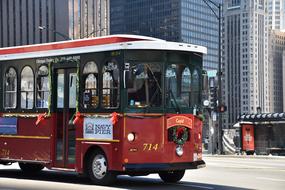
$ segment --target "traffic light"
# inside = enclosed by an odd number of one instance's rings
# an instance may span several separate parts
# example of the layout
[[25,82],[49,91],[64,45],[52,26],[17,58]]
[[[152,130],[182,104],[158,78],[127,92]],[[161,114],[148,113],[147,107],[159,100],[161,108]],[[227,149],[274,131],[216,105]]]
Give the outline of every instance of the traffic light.
[[210,106],[212,110],[217,111],[217,87],[214,87],[210,88]]
[[221,113],[228,111],[227,110],[227,106],[226,106],[222,104],[218,106],[218,112]]

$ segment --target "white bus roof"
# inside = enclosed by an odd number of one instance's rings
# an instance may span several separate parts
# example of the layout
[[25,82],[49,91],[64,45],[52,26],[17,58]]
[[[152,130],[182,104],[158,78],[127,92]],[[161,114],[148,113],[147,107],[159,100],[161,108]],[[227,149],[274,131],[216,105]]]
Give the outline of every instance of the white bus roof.
[[92,38],[56,42],[39,44],[20,46],[10,47],[4,48],[0,48],[0,61],[7,60],[25,59],[32,58],[36,58],[57,56],[72,55],[88,53],[95,52],[112,51],[124,49],[152,50],[171,50],[182,51],[205,54],[207,53],[206,47],[195,45],[183,43],[175,42],[171,42],[155,38],[143,36],[135,35],[112,35],[108,36]]

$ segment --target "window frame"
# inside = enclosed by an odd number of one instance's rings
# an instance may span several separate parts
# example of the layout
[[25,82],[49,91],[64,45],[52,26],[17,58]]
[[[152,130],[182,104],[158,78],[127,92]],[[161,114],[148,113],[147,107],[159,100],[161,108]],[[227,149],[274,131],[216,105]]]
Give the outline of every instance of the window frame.
[[[198,107],[202,104],[200,103],[201,101],[201,87],[202,89],[201,85],[202,85],[201,79],[202,81],[201,76],[202,78],[200,70],[198,67],[194,67],[191,73],[191,104],[192,102],[191,107]],[[196,70],[198,75],[198,81],[197,79],[198,84],[197,85],[197,89],[194,89],[194,85],[195,83],[194,78],[194,74]],[[198,101],[196,103],[195,101],[195,96],[197,96],[196,100]]]
[[[96,109],[100,107],[100,74],[99,65],[93,60],[89,60],[91,61],[87,61],[83,64],[82,71],[82,78],[83,76],[82,85],[82,90],[83,98],[81,104],[83,105],[83,109]],[[85,107],[84,100],[85,93],[86,89],[91,90],[95,90],[96,94],[97,94],[98,98],[96,106],[92,106],[92,102],[91,105],[89,102],[89,106]],[[96,88],[86,88],[86,81],[89,76],[89,75],[93,74],[95,76],[96,82]],[[96,67],[97,71],[97,73],[96,72],[92,72],[84,73],[84,70],[87,64],[89,64],[90,63],[94,63]],[[95,75],[97,74],[97,76]]]
[[[100,94],[102,98],[101,97],[100,104],[100,108],[106,110],[115,110],[120,108],[122,103],[121,102],[121,94],[122,96],[121,87],[121,69],[120,64],[116,59],[110,58],[112,59],[108,59],[102,64],[101,73],[101,83]],[[116,87],[104,88],[104,80],[103,78],[105,73],[108,73],[107,69],[104,73],[104,67],[104,66],[110,62],[116,63],[118,72],[118,86]],[[106,90],[110,89],[115,90],[117,89],[117,107],[108,107],[104,106],[103,100],[103,91],[104,89]]]
[[[144,67],[144,71],[147,68],[147,72],[153,72],[148,67],[150,67],[150,65],[154,65],[158,67],[159,67],[160,75],[161,75],[160,78],[154,78],[151,73],[148,79],[144,78],[144,82],[147,80],[147,81],[148,85],[151,85],[150,80],[149,82],[148,80],[152,79],[154,81],[153,83],[157,85],[156,81],[157,83],[160,80],[159,86],[160,84],[161,95],[160,99],[160,104],[159,106],[155,106],[147,105],[147,104],[143,106],[139,105],[135,105],[135,100],[133,105],[131,105],[130,100],[131,102],[130,95],[131,93],[133,94],[138,93],[136,92],[140,90],[133,87],[134,88],[126,88],[127,93],[126,94],[126,101],[127,103],[126,108],[132,110],[138,110],[151,109],[153,110],[162,109],[164,103],[163,102],[164,97],[163,92],[164,91],[163,88],[164,64],[163,62],[144,60],[130,60],[126,62],[129,63],[131,68],[135,67],[136,66],[141,65]],[[150,90],[150,86],[147,87],[149,87],[148,89],[149,93],[148,95],[149,97],[149,103],[152,103],[152,96],[149,95],[151,95]],[[137,90],[134,92],[129,92],[128,90]],[[154,91],[154,93],[152,95],[155,95],[156,91]],[[128,74],[131,75],[135,75],[132,73]],[[147,102],[147,97],[145,102],[146,104]],[[132,70],[128,72],[134,72]],[[128,82],[129,78],[128,80],[127,78],[127,84]],[[143,82],[142,86],[144,86],[144,84]],[[147,74],[148,76],[148,73],[144,73]]]
[[[19,79],[17,69],[12,65],[8,66],[7,66],[2,76],[4,76],[3,85],[3,98],[2,96],[3,100],[2,98],[3,102],[3,109],[6,110],[16,110],[18,106],[18,91]],[[6,81],[6,76],[5,76],[7,72],[10,68],[14,69],[14,70],[16,74],[16,87],[15,85],[16,89],[16,103],[15,107],[6,107],[4,102],[6,97],[6,87],[5,83]]]
[[[189,99],[189,102],[187,106],[180,107],[182,106],[179,103],[178,105],[180,110],[182,110],[191,109],[193,106],[193,85],[193,68],[190,63],[182,63],[168,62],[165,67],[165,89],[165,97],[166,95],[167,96],[168,86],[167,87],[168,82],[167,81],[166,72],[168,69],[172,64],[177,65],[184,66],[183,70],[180,71],[180,76],[178,76],[177,71],[176,69],[175,71],[176,77],[176,93],[178,92],[180,95],[180,97],[177,96],[179,95],[174,93],[173,91],[175,97],[179,98],[182,98],[182,94],[190,94],[188,95]],[[183,72],[184,72],[186,68],[188,68],[190,72],[190,84],[189,91],[183,91],[182,87],[183,79]],[[168,109],[176,109],[172,106],[169,106],[169,103],[166,101],[168,100],[167,98],[166,96],[165,100],[165,107]],[[180,78],[180,81],[177,79]],[[180,86],[180,87],[178,86],[179,84]],[[177,98],[176,101],[178,100]]]
[[[124,100],[123,93],[123,81],[122,76],[123,78],[122,69],[123,68],[122,64],[124,60],[124,51],[121,50],[117,51],[98,52],[81,55],[81,58],[79,72],[80,77],[79,78],[79,95],[78,99],[79,105],[79,111],[82,113],[106,113],[119,112],[123,111],[122,108]],[[102,90],[103,84],[102,80],[103,76],[102,71],[104,64],[105,63],[111,60],[115,60],[118,66],[119,72],[120,74],[119,79],[120,87],[117,89],[121,92],[118,99],[119,103],[119,107],[115,108],[106,108],[102,106]],[[85,108],[83,102],[83,97],[85,81],[83,79],[83,70],[86,63],[91,61],[93,61],[97,64],[98,70],[98,93],[99,99],[98,98],[99,105],[95,108]]]
[[[34,95],[35,98],[34,103],[34,107],[33,109],[41,110],[45,110],[49,109],[49,106],[51,105],[47,105],[47,107],[38,107],[37,105],[38,97],[38,93],[39,91],[37,86],[38,82],[39,76],[43,77],[47,77],[48,90],[46,91],[42,90],[39,92],[48,92],[49,96],[47,100],[48,102],[50,97],[51,99],[51,92],[52,94],[50,87],[50,82],[51,82],[49,78],[50,72],[49,65],[47,64],[40,64],[36,69],[36,74],[34,76],[34,84],[35,82],[34,91],[35,94]],[[39,71],[41,67],[47,67],[48,71],[48,74],[46,75],[39,75],[38,72]]]
[[[186,65],[181,74],[181,97],[183,93],[184,94],[188,94],[187,95],[189,99],[189,103],[188,107],[191,108],[192,106],[192,74],[191,70],[192,71],[189,65]],[[183,76],[187,76],[188,75],[183,75],[183,73],[184,73],[186,69],[188,69],[190,73],[190,84],[189,89],[188,91],[183,89]]]
[[[31,111],[35,109],[35,73],[33,67],[30,65],[23,65],[22,69],[21,67],[21,72],[19,73],[20,77],[19,92],[19,98],[20,102],[19,109],[22,110],[23,113],[25,109],[25,111],[28,110],[30,110]],[[30,68],[32,72],[33,75],[32,80],[33,78],[33,91],[22,91],[22,82],[23,82],[22,78],[22,74],[23,70],[27,67]],[[33,93],[32,96],[33,97],[32,102],[33,100],[32,104],[32,108],[23,108],[22,106],[22,102],[21,98],[22,92],[31,92]]]

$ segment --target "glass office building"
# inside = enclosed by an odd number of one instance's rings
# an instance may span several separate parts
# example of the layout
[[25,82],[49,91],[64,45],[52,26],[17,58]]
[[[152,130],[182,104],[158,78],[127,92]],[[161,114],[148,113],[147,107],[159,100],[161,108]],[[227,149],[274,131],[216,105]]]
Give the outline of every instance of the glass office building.
[[[208,48],[208,53],[204,60],[204,69],[213,70],[218,68],[218,20],[204,1],[200,0],[166,0],[162,1],[154,0],[110,0],[110,34],[134,34],[150,36],[172,41],[182,42],[200,45],[204,46]],[[213,6],[214,11],[218,12],[217,8]],[[221,0],[211,0],[217,3]]]
[[109,0],[0,0],[0,48],[4,47],[33,44],[82,38],[100,36],[104,36],[109,34]]

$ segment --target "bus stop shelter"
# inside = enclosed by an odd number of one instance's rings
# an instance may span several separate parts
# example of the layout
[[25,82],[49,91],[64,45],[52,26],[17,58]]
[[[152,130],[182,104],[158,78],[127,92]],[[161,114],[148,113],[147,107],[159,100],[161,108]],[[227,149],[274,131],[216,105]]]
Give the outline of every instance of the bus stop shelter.
[[265,113],[263,114],[246,114],[242,115],[238,118],[240,130],[240,137],[241,143],[240,147],[242,151],[249,153],[255,153],[259,155],[270,155],[268,154],[277,155],[285,155],[285,113]]

